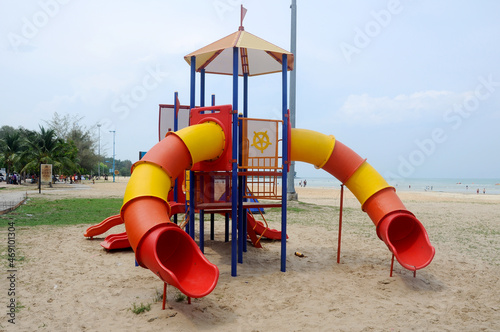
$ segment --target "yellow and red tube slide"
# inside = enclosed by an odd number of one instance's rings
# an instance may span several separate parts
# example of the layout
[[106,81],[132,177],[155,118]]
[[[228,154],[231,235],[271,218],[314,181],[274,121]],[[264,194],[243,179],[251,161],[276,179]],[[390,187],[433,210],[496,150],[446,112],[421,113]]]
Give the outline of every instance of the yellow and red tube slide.
[[173,185],[176,178],[183,172],[199,161],[215,159],[223,152],[225,136],[222,128],[214,122],[207,121],[203,123],[191,126],[175,132],[169,132],[165,138],[157,144],[138,162],[133,165],[133,171],[125,192],[123,205],[121,209],[121,216],[124,221],[128,238],[135,253],[138,264],[149,269],[164,281],[176,287],[186,295],[195,298],[206,296],[215,288],[219,275],[219,269],[207,260],[191,237],[183,230],[170,221],[171,210],[168,201],[168,194]]
[[317,168],[321,168],[337,178],[351,191],[361,204],[362,210],[366,212],[376,226],[377,235],[388,247],[402,266],[413,271],[423,268],[431,262],[435,253],[435,249],[430,243],[426,230],[418,219],[409,211],[405,207],[395,192],[394,188],[390,186],[382,176],[368,163],[352,150],[334,138],[314,131],[302,129],[291,129],[291,160],[311,163]]

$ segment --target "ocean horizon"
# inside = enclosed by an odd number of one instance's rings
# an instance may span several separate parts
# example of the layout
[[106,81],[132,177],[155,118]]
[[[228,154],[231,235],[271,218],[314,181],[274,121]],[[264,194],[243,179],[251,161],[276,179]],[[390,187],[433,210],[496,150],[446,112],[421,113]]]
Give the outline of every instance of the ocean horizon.
[[[470,194],[478,194],[487,194],[500,195],[500,178],[487,178],[483,179],[461,178],[405,178],[403,179],[398,179],[386,180],[390,185],[396,188],[397,191],[410,191],[421,192],[426,191]],[[338,188],[342,184],[335,177],[302,177],[300,178],[295,178],[295,186],[300,188],[300,183],[307,180],[307,187],[322,188]]]

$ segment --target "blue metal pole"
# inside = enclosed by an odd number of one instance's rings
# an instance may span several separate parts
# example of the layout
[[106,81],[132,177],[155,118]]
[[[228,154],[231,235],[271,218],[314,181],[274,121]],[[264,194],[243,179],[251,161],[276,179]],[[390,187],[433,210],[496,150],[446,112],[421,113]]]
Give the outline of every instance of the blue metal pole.
[[[178,92],[174,92],[174,132],[178,131],[178,119],[177,108],[181,105],[178,105]],[[176,177],[175,181],[173,191],[174,189],[174,201],[178,203],[178,187],[177,189],[178,184],[178,180]],[[177,219],[177,215],[176,213],[173,217],[173,220],[176,225],[178,223]]]
[[[174,95],[174,132],[178,131],[178,120],[177,107],[179,107],[177,100],[178,100],[178,92],[175,92]],[[177,183],[177,179],[175,180],[174,191],[174,199],[177,203],[178,198]]]
[[231,196],[232,206],[231,245],[231,276],[236,277],[237,275],[237,229],[238,205],[237,207],[238,197],[237,177],[238,167],[237,161],[238,153],[238,61],[239,49],[236,47],[233,48],[233,105],[232,132],[233,136],[232,155],[233,162],[232,163],[232,194]]
[[[243,117],[248,119],[248,73],[244,73],[243,80]],[[241,213],[242,217],[241,219],[242,221],[242,243],[243,251],[247,253],[247,240],[246,242],[247,234],[247,211],[246,209]],[[243,198],[246,190],[246,184],[247,180],[246,176],[241,178],[241,188],[240,193]],[[242,154],[242,149],[240,149],[240,158],[241,160],[240,165],[242,165],[243,159]],[[240,137],[242,137],[242,127],[240,124]],[[248,200],[242,198],[240,202],[245,202]],[[246,171],[246,169],[242,169],[242,171]],[[244,144],[241,141],[240,144]]]
[[[200,107],[204,107],[205,105],[205,69],[201,69],[200,72]],[[199,219],[200,217],[200,222],[199,245],[202,252],[204,253],[204,210],[200,210]],[[200,185],[201,187],[202,185],[203,181]]]
[[[190,171],[189,174],[190,178],[189,179],[189,185],[190,183],[189,190],[190,193],[189,198],[189,214],[188,233],[194,241],[195,236],[195,232],[194,228],[195,224],[195,211],[194,207],[195,199],[194,200],[195,192],[195,175],[193,171]],[[191,60],[191,76],[190,89],[191,87],[190,96],[190,109],[195,108],[195,93],[196,71],[196,57],[192,55]]]
[[196,72],[196,58],[195,56],[191,56],[191,68],[190,75],[191,73],[190,80],[190,107],[193,108],[195,107],[195,92]]
[[288,150],[287,148],[288,144],[288,124],[289,118],[287,104],[287,66],[288,68],[287,54],[283,54],[282,59],[282,116],[283,120],[282,135],[283,136],[282,143],[282,207],[281,248],[281,271],[286,273],[286,236],[287,232],[286,228],[287,222],[286,223],[287,207],[287,178]]
[[243,77],[243,116],[246,118],[248,118],[248,75],[246,72]]
[[211,97],[211,106],[215,106],[215,94],[212,94]]
[[204,253],[204,214],[204,210],[200,210],[200,227],[199,242],[199,246],[202,253]]
[[200,72],[200,107],[204,107],[205,105],[205,69],[201,69]]
[[[243,251],[247,251],[244,245],[246,242],[246,233],[245,229],[246,225],[244,225],[244,217],[243,200],[244,192],[243,194],[244,177],[240,175],[238,178],[238,221],[239,219],[238,226],[238,232],[239,236],[238,239],[239,241],[238,260],[239,263],[243,263]],[[239,140],[240,146],[242,146],[241,137],[242,131],[241,120],[239,120],[239,126],[238,130]],[[242,166],[242,149],[238,149],[238,153],[239,165]]]

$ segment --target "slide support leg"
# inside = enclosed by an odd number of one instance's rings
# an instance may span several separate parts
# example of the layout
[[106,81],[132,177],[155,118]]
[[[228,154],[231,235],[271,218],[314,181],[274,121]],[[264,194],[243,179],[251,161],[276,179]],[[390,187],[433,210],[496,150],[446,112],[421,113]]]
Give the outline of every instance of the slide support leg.
[[165,309],[167,294],[167,284],[168,283],[164,282],[163,293],[162,310],[166,310]]
[[229,240],[229,214],[227,213],[225,213],[225,242],[228,242]]
[[204,254],[204,210],[200,210],[199,219],[200,217],[200,224],[199,245],[200,249]]
[[343,204],[343,198],[344,188],[344,184],[341,184],[340,200],[339,215],[339,224],[338,241],[337,260],[337,264],[341,263],[340,262],[341,242],[342,224]]
[[390,273],[390,277],[394,276],[393,275],[393,271],[394,259],[394,254],[392,254],[391,264]]
[[214,213],[212,213],[210,217],[210,240],[214,241]]

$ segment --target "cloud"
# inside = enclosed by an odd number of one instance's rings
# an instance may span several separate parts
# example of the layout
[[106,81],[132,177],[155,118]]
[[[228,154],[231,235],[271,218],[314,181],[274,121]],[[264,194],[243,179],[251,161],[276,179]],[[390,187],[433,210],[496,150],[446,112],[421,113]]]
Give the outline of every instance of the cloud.
[[[61,110],[69,109],[80,100],[80,96],[77,94],[71,96],[65,95],[56,95],[49,101],[41,101],[36,105],[35,110],[37,113],[48,114],[52,115],[53,112],[61,112]],[[51,118],[46,118],[47,120]]]
[[79,77],[73,81],[73,88],[81,95],[82,101],[92,105],[103,103],[109,96],[118,94],[134,83],[136,79],[134,74],[127,72],[122,73],[116,72],[112,72],[108,73],[97,73],[86,76]]
[[361,124],[389,124],[416,121],[433,121],[442,117],[444,111],[455,103],[462,103],[464,99],[472,93],[470,91],[459,93],[448,91],[441,91],[429,90],[417,92],[410,94],[401,94],[394,97],[382,96],[384,97],[373,97],[367,94],[357,95],[349,95],[335,116],[337,120],[344,123]]

